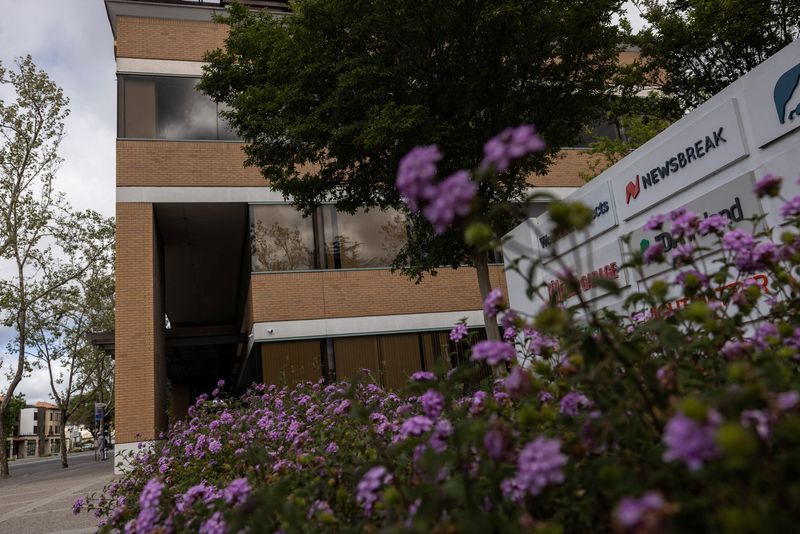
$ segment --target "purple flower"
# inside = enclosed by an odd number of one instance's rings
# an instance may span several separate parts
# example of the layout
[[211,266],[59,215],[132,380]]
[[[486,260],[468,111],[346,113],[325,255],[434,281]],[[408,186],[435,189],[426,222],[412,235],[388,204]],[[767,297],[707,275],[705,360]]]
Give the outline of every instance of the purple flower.
[[702,236],[708,235],[710,233],[714,233],[720,235],[726,229],[729,224],[729,219],[719,214],[712,214],[699,223],[698,229],[698,233]]
[[531,388],[532,383],[530,374],[518,365],[513,365],[508,375],[504,380],[503,383],[505,390],[512,396],[516,398],[520,398],[526,394]]
[[508,341],[513,340],[516,336],[517,332],[516,331],[513,327],[506,327],[503,331],[503,336],[502,336],[504,341]]
[[701,468],[704,462],[717,457],[720,452],[715,441],[715,433],[719,417],[709,415],[709,421],[699,422],[678,411],[667,423],[663,437],[663,441],[667,448],[663,455],[664,461],[668,462],[676,460],[683,461],[690,470],[695,471]]
[[788,391],[783,393],[778,394],[776,400],[776,405],[779,411],[787,411],[793,409],[800,401],[800,394],[795,391]]
[[478,185],[471,180],[468,172],[462,170],[453,174],[438,185],[429,205],[424,210],[425,218],[433,225],[435,233],[442,234],[457,216],[466,216],[471,210],[471,203],[478,191]]
[[449,334],[449,339],[456,342],[460,341],[465,338],[468,334],[468,330],[466,324],[460,322],[455,325],[452,329]]
[[771,340],[780,340],[780,335],[777,326],[771,323],[761,323],[757,328],[754,337],[755,345],[762,350],[769,348]]
[[496,428],[492,428],[485,433],[483,443],[489,457],[495,460],[499,460],[503,458],[507,449],[508,441],[504,433]]
[[487,395],[485,391],[479,390],[474,393],[474,394],[470,400],[469,414],[472,416],[479,414],[483,409],[485,401]]
[[503,362],[509,362],[514,358],[516,353],[514,347],[501,341],[489,340],[483,340],[473,346],[471,358],[474,361],[486,361],[486,363],[493,366]]
[[223,492],[223,496],[226,503],[232,505],[242,504],[250,496],[251,488],[246,478],[239,478],[234,480],[233,480]]
[[553,401],[554,400],[554,396],[549,392],[545,390],[540,390],[537,396],[537,397],[540,402],[544,403],[548,403]]
[[671,230],[672,235],[677,238],[684,237],[688,238],[693,236],[698,227],[699,221],[698,215],[692,212],[685,212],[673,219]]
[[526,333],[529,337],[529,343],[528,348],[533,354],[538,355],[544,354],[546,350],[553,350],[558,348],[558,343],[555,338],[544,334],[535,329],[529,329]]
[[539,437],[524,446],[518,457],[517,472],[509,484],[505,480],[501,488],[505,494],[517,502],[526,492],[532,496],[537,496],[548,484],[558,484],[564,481],[563,467],[567,464],[567,457],[560,450],[560,440]]
[[795,217],[800,215],[800,196],[795,196],[780,208],[780,213],[782,217],[786,218]]
[[374,504],[379,499],[379,491],[383,485],[391,483],[392,478],[385,467],[381,466],[376,466],[367,471],[358,484],[356,490],[356,501],[364,507],[366,517],[371,515]]
[[221,512],[216,512],[208,519],[201,524],[199,531],[200,534],[225,534],[227,530],[227,526],[222,516]]
[[771,431],[769,417],[766,411],[753,409],[749,410],[743,410],[740,415],[740,422],[744,427],[748,428],[752,425],[754,426],[759,437],[764,440],[768,439]]
[[492,318],[496,317],[502,303],[502,291],[496,287],[488,293],[484,301],[483,306],[484,313],[487,317]]
[[429,371],[418,371],[411,374],[411,379],[415,381],[428,381],[435,380],[435,374]]
[[410,418],[403,422],[401,426],[399,435],[400,439],[405,439],[411,436],[418,436],[430,430],[433,426],[433,422],[429,417],[417,415]]
[[438,418],[444,407],[444,397],[438,392],[432,389],[430,389],[419,398],[426,415],[432,419]]
[[334,442],[331,442],[326,446],[325,451],[326,453],[331,454],[337,453],[339,449],[338,445]]
[[328,502],[323,500],[316,500],[309,508],[307,515],[307,519],[315,518],[322,514],[333,516],[334,513]]
[[78,515],[81,511],[85,503],[85,499],[83,497],[79,497],[74,503],[72,507],[72,511],[74,515]]
[[445,419],[440,419],[435,425],[429,441],[431,448],[438,453],[443,452],[447,447],[447,439],[453,432],[453,427],[449,420]]
[[164,486],[162,482],[155,478],[151,478],[145,485],[139,497],[139,503],[140,511],[136,519],[135,524],[136,532],[150,532],[155,526],[158,518],[160,514],[159,507],[160,496]]
[[208,448],[210,452],[214,453],[218,453],[222,448],[222,445],[219,440],[211,439],[208,444]]
[[646,514],[662,511],[667,504],[660,493],[653,491],[648,491],[643,496],[638,499],[631,497],[625,497],[619,501],[615,509],[614,516],[616,522],[626,530],[635,530],[640,527],[644,526],[642,521]]
[[442,159],[442,155],[437,145],[415,147],[401,159],[399,166],[396,185],[400,194],[405,200],[411,211],[418,211],[421,200],[431,200],[436,193],[436,186],[433,181],[437,171],[436,162]]
[[693,254],[695,249],[691,243],[684,243],[677,246],[672,254],[673,260],[677,263],[691,263]]
[[753,236],[749,233],[741,229],[736,228],[727,233],[723,237],[723,249],[736,253],[744,250],[749,252],[752,248],[754,244]]
[[728,340],[723,346],[721,350],[722,355],[724,356],[726,360],[734,360],[742,358],[748,355],[752,348],[750,344],[736,340]]
[[782,182],[782,178],[778,177],[771,173],[769,173],[756,183],[753,191],[759,198],[763,198],[765,196],[774,197],[779,195]]
[[514,128],[507,128],[484,144],[484,158],[480,166],[485,169],[493,168],[499,173],[505,172],[511,165],[513,161],[530,154],[541,151],[545,148],[545,143],[536,132],[535,126],[524,124]]
[[560,400],[560,413],[570,416],[576,416],[580,410],[592,407],[593,403],[584,394],[577,392],[569,392]]
[[644,252],[642,258],[644,264],[649,265],[663,260],[664,256],[664,249],[662,243],[654,243],[650,244]]
[[664,214],[658,214],[653,216],[648,220],[644,226],[644,230],[655,231],[660,231],[662,228],[664,223],[669,219],[668,215]]
[[675,279],[675,283],[681,285],[686,290],[695,288],[699,285],[701,287],[708,287],[709,283],[708,277],[695,269],[690,269],[680,272]]

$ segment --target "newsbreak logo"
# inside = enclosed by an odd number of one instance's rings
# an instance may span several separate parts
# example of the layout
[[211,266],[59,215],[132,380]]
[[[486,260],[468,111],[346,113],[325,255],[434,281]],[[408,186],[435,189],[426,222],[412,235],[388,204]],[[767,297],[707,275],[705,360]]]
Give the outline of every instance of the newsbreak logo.
[[636,180],[628,183],[625,189],[626,193],[626,204],[629,204],[631,199],[636,199],[640,192],[641,187],[640,186],[639,175],[636,175]]
[[[800,63],[783,74],[778,80],[774,88],[773,95],[777,113],[780,123],[784,124],[787,118],[786,113],[786,107],[794,94],[800,80]],[[790,111],[788,115],[788,120],[793,121],[796,116],[800,116],[800,103],[796,108]]]

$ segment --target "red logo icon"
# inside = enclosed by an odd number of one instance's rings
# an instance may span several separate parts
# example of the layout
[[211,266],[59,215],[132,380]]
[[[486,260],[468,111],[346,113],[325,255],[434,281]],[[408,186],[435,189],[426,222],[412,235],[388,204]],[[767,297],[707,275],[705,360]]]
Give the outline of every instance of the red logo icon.
[[640,192],[640,186],[639,175],[636,175],[636,179],[635,182],[631,181],[628,183],[625,189],[626,193],[626,204],[630,203],[631,198],[636,199]]

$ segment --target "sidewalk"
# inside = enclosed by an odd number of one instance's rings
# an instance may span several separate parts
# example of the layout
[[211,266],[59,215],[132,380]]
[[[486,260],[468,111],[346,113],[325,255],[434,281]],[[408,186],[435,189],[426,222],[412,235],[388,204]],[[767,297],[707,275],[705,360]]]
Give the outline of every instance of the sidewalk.
[[82,513],[76,517],[72,512],[72,505],[78,497],[99,491],[113,479],[113,461],[96,462],[92,452],[69,455],[69,469],[62,469],[59,457],[37,458],[15,461],[10,464],[11,477],[0,481],[0,533],[36,534],[41,533],[73,534],[94,532],[98,520],[90,514]]

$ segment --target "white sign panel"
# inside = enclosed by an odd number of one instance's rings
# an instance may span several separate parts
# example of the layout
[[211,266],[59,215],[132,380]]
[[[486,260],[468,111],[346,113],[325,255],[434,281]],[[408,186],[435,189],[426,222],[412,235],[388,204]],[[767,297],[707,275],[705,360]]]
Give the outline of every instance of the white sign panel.
[[785,135],[800,126],[800,91],[798,87],[800,80],[800,55],[795,62],[788,64],[780,62],[774,62],[764,65],[758,80],[744,92],[747,103],[747,112],[753,127],[753,134],[756,146],[760,148]]
[[[615,281],[620,288],[629,286],[626,270],[622,268],[623,262],[619,243],[613,242],[585,255],[578,255],[574,253],[568,253],[561,256],[558,262],[554,261],[547,264],[547,272],[542,272],[541,276],[547,289],[548,298],[557,302],[563,302],[570,305],[580,302],[581,298],[585,301],[590,301],[610,292],[596,283],[597,278],[601,278]],[[579,284],[578,292],[573,291],[558,277],[558,272],[562,270],[565,265],[576,277]]]
[[617,226],[618,221],[609,182],[608,180],[600,182],[592,182],[568,197],[569,202],[580,202],[592,209],[594,213],[592,223],[583,231],[570,234],[555,234],[554,225],[547,213],[536,219],[534,230],[536,234],[535,239],[541,252],[547,254],[559,254],[569,250],[580,244]]
[[620,163],[621,170],[613,172],[612,185],[615,195],[619,200],[620,217],[627,220],[648,209],[686,188],[691,186],[746,156],[748,151],[742,132],[736,99],[731,99],[677,131],[672,136],[627,164],[627,158]]
[[[703,219],[713,214],[721,214],[731,222],[732,227],[742,228],[748,231],[753,231],[753,224],[751,218],[762,213],[761,204],[753,193],[753,186],[752,173],[747,173],[692,201],[684,206],[686,210],[696,213]],[[645,230],[643,226],[631,233],[629,246],[643,251],[652,244],[661,243],[668,261],[679,242],[670,233],[670,222],[666,221],[660,231]],[[693,244],[698,248],[718,248],[718,239],[714,234],[698,238]],[[646,278],[672,268],[667,263],[642,266]]]

